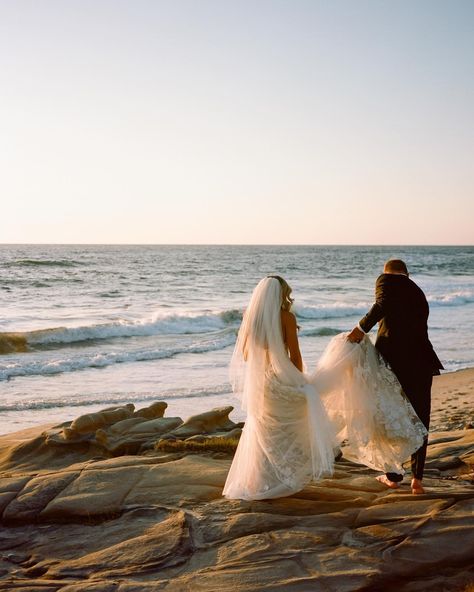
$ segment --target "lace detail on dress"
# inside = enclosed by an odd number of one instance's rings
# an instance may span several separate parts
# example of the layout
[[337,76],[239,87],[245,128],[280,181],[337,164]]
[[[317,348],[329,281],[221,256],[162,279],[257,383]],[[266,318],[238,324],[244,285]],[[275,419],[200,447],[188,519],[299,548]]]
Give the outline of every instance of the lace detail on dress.
[[323,439],[316,444],[311,422],[309,416],[314,400],[308,406],[308,397],[318,397],[315,389],[307,384],[296,386],[285,384],[272,372],[268,371],[265,376],[264,393],[264,403],[261,415],[249,414],[224,489],[224,495],[229,498],[252,499],[274,498],[290,495],[304,488],[313,478],[317,479],[324,473],[331,473],[334,456],[332,439],[328,430],[329,421],[320,402],[320,410],[317,414],[318,436]]
[[[358,346],[348,343],[344,334],[334,338],[328,348],[329,354],[324,361],[324,400],[331,418],[339,428],[340,436],[347,438],[347,446],[344,450],[344,455],[377,470],[404,473],[402,465],[405,460],[422,445],[427,432],[404,393],[398,380],[367,337]],[[337,368],[338,376],[331,376],[331,368]],[[318,371],[312,378],[318,383]]]

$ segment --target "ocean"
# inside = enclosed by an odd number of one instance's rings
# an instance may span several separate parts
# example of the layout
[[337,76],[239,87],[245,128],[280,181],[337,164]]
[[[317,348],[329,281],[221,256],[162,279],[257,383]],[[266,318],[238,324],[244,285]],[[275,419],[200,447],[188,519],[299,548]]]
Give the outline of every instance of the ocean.
[[386,260],[394,257],[406,260],[413,280],[424,290],[430,305],[429,331],[432,342],[447,371],[474,366],[474,247],[414,246],[236,246],[0,245],[0,434],[45,423],[59,423],[108,406],[132,402],[139,408],[159,399],[168,402],[167,416],[186,417],[218,406],[234,405],[231,418],[237,421],[245,417],[228,383],[228,366],[244,309],[257,282],[267,274],[281,274],[292,286],[303,358],[310,371],[332,336],[352,328],[373,303],[374,284]]

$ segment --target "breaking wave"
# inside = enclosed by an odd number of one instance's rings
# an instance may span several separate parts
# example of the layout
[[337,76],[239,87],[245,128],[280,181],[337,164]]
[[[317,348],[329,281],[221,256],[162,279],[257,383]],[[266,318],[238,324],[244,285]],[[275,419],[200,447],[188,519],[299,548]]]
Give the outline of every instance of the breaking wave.
[[34,360],[30,361],[23,357],[0,364],[0,380],[7,380],[19,376],[50,375],[93,368],[103,368],[114,364],[145,361],[162,359],[174,357],[180,354],[203,353],[220,350],[232,345],[235,341],[235,330],[226,330],[211,338],[195,341],[190,343],[171,346],[157,347],[132,351],[93,352],[82,355],[67,355],[60,359]]
[[28,346],[33,347],[50,346],[111,339],[116,338],[161,335],[188,335],[218,332],[240,322],[243,313],[233,309],[214,314],[154,315],[150,320],[143,319],[135,321],[120,320],[108,323],[104,323],[74,327],[57,327],[26,332],[18,332],[0,333],[0,353],[9,353],[26,351]]
[[474,302],[474,292],[467,290],[462,290],[453,292],[440,296],[428,296],[428,301],[431,306],[457,306],[467,304]]
[[365,303],[349,304],[342,302],[336,302],[329,304],[322,304],[313,306],[295,307],[294,311],[297,317],[301,319],[321,319],[340,318],[363,314],[368,311],[371,303]]

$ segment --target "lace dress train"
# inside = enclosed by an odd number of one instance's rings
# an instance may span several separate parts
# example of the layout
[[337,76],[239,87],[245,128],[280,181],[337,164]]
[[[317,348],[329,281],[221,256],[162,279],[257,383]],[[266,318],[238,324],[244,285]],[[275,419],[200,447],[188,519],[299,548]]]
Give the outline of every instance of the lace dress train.
[[248,415],[236,453],[224,487],[223,495],[232,499],[236,498],[250,500],[284,497],[299,491],[310,481],[332,473],[334,457],[334,439],[328,419],[314,387],[308,384],[297,386],[284,385],[274,374],[268,373],[265,379],[264,404],[261,413]]
[[345,332],[333,338],[321,358],[314,374],[308,379],[318,389],[332,425],[337,434],[337,440],[344,443],[343,452],[345,457],[379,471],[404,474],[403,463],[417,450],[422,446],[427,430],[416,414],[411,404],[404,393],[398,380],[373,345],[367,336],[359,345],[348,343]]
[[397,379],[381,358],[367,337],[358,345],[347,342],[347,334],[341,334],[331,340],[314,373],[308,376],[300,374],[299,384],[288,384],[274,373],[266,371],[262,388],[262,403],[258,408],[248,410],[247,420],[224,487],[223,495],[227,498],[253,500],[288,496],[301,490],[311,481],[332,474],[335,448],[342,443],[345,457],[377,470],[403,473],[402,463],[422,445],[426,430],[403,393]]

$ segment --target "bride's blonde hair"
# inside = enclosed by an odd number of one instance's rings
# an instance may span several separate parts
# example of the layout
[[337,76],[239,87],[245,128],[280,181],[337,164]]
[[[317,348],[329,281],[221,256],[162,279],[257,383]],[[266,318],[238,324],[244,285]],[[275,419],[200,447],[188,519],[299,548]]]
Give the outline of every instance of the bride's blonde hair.
[[270,275],[266,277],[276,279],[279,281],[281,288],[281,298],[282,302],[281,304],[281,308],[286,311],[290,311],[294,300],[291,296],[292,289],[286,281],[285,279],[280,276],[276,275]]

